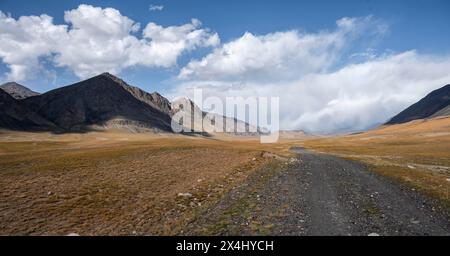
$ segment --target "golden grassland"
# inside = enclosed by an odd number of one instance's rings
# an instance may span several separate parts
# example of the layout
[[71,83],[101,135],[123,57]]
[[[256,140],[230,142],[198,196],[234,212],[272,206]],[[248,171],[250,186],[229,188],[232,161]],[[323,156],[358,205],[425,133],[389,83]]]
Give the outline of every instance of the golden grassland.
[[404,124],[388,126],[383,126],[375,130],[359,134],[345,136],[322,138],[307,140],[302,143],[306,148],[337,155],[367,163],[372,170],[383,175],[408,184],[414,188],[440,199],[450,205],[450,117],[425,120],[418,120]]
[[135,134],[116,132],[93,132],[82,134],[25,133],[0,131],[0,235],[62,235],[73,233],[84,235],[167,235],[182,234],[185,227],[198,218],[229,191],[247,182],[251,175],[278,168],[283,168],[281,163],[294,155],[288,150],[293,146],[302,146],[314,150],[324,152],[367,163],[371,170],[409,185],[432,196],[442,199],[449,204],[450,176],[450,117],[430,120],[421,120],[400,125],[388,126],[364,133],[337,137],[315,138],[296,136],[283,139],[275,144],[260,144],[258,138],[225,137],[202,138],[177,135]]
[[84,235],[164,235],[179,234],[186,223],[205,208],[216,201],[228,190],[240,184],[254,171],[264,165],[276,161],[262,152],[274,152],[280,155],[289,156],[289,143],[265,145],[254,139],[244,139],[224,141],[184,136],[147,134],[131,134],[116,132],[94,132],[83,134],[67,134],[0,132],[0,235],[62,235],[73,233]]

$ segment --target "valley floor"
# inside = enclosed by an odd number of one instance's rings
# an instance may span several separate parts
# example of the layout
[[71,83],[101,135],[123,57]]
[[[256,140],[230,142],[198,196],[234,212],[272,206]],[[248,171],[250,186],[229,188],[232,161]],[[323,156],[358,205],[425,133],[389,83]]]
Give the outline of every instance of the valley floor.
[[366,133],[335,137],[312,138],[304,137],[282,139],[278,144],[260,144],[259,140],[248,138],[202,138],[185,136],[110,132],[94,132],[83,134],[65,134],[0,132],[0,235],[66,235],[72,233],[83,235],[215,235],[219,234],[248,235],[367,235],[371,234],[390,235],[448,235],[450,231],[449,205],[450,175],[450,118],[440,118],[434,120],[418,121],[402,125],[385,127]]

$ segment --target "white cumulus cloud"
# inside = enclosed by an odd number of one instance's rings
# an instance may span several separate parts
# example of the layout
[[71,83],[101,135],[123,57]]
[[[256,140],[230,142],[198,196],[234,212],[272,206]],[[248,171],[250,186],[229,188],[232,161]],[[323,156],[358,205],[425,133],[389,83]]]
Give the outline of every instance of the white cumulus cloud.
[[344,18],[337,21],[337,28],[333,31],[324,31],[317,33],[306,33],[295,30],[282,32],[277,32],[258,36],[247,31],[242,37],[227,43],[216,49],[210,54],[200,60],[193,60],[180,71],[179,78],[184,79],[207,79],[216,78],[227,80],[253,80],[257,79],[261,82],[275,79],[280,80],[296,79],[300,75],[325,71],[334,64],[348,43],[362,35],[383,36],[386,31],[386,26],[370,17],[363,18]]
[[37,71],[40,67],[39,57],[49,57],[55,45],[59,45],[61,41],[66,41],[67,29],[67,25],[54,25],[52,17],[47,15],[35,16],[23,16],[16,20],[5,14],[0,11],[0,57],[4,63],[8,65],[10,71],[7,75],[10,80],[25,80],[27,75]]
[[35,16],[23,16],[16,20],[0,11],[0,58],[9,68],[8,79],[18,81],[26,79],[42,67],[41,62],[42,58],[47,58],[56,66],[70,68],[79,78],[85,78],[106,71],[118,74],[123,68],[139,65],[150,67],[169,67],[175,65],[178,59],[184,52],[192,50],[198,47],[205,47],[217,45],[220,41],[219,36],[208,29],[200,28],[201,24],[198,20],[193,19],[190,23],[178,26],[163,27],[153,23],[148,24],[139,37],[140,24],[123,15],[117,9],[96,7],[89,5],[80,5],[77,9],[66,11],[64,15],[65,24],[58,25],[53,23],[53,18],[47,15]]

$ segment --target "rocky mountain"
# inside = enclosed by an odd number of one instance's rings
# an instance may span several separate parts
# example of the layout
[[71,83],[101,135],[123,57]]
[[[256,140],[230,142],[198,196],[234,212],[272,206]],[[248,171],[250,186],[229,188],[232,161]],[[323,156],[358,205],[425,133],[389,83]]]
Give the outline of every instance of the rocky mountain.
[[24,86],[14,82],[10,82],[0,85],[0,89],[2,89],[16,99],[24,99],[30,97],[39,95],[39,93],[35,92]]
[[[181,125],[195,132],[218,133],[225,133],[237,135],[256,135],[262,132],[260,128],[253,126],[243,121],[221,115],[214,113],[209,113],[201,110],[194,102],[187,98],[180,98],[171,103],[172,113],[183,113],[183,115],[189,116],[191,120],[183,120]],[[188,110],[190,107],[190,114]]]
[[108,77],[112,80],[119,84],[125,89],[131,93],[134,97],[160,111],[168,115],[171,115],[171,105],[170,101],[158,93],[157,92],[149,93],[137,87],[126,84],[124,81],[108,73],[104,73],[103,75]]
[[57,130],[56,126],[38,114],[31,110],[26,107],[22,102],[17,100],[0,88],[0,128],[13,130],[28,131],[51,130]]
[[171,120],[168,107],[168,101],[163,100],[157,95],[147,93],[135,87],[130,86],[122,80],[108,73],[104,73],[97,76],[75,84],[53,90],[38,96],[33,97],[23,100],[24,104],[30,109],[34,109],[37,113],[65,131],[83,131],[93,129],[116,129],[127,130],[133,132],[149,131],[160,132],[171,132],[171,128],[170,124]]
[[450,115],[450,84],[445,86],[430,93],[425,97],[416,103],[412,105],[388,121],[386,124],[396,124],[403,123],[418,119],[422,119],[432,117],[445,116]]

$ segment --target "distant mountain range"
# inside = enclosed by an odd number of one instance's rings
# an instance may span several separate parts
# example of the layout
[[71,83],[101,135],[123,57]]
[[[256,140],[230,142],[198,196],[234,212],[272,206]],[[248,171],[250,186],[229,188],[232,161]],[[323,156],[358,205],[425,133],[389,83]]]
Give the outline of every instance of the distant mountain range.
[[[172,132],[171,124],[172,116],[179,111],[183,111],[183,104],[193,105],[191,116],[195,112],[201,113],[200,116],[214,116],[216,120],[221,119],[233,122],[233,127],[250,127],[247,123],[215,114],[211,114],[202,111],[189,99],[179,100],[173,103],[156,92],[152,93],[145,92],[137,87],[131,86],[119,78],[108,73],[102,74],[80,82],[53,90],[43,94],[39,94],[17,83],[8,83],[0,86],[0,128],[13,130],[38,131],[48,130],[58,132],[81,132],[93,130],[100,130],[117,129],[132,132]],[[207,119],[205,126],[214,126],[214,120]],[[226,132],[234,133],[235,129],[230,129]],[[192,132],[205,132],[193,129]]]
[[36,96],[40,94],[36,92],[35,92],[24,86],[14,82],[9,82],[2,85],[0,85],[0,89],[2,89],[16,99],[24,99],[32,96]]
[[[93,130],[104,130],[115,129],[133,132],[172,132],[171,124],[173,115],[181,110],[185,115],[187,110],[187,106],[191,106],[191,112],[186,115],[191,117],[190,123],[183,120],[183,126],[195,133],[203,133],[211,131],[230,133],[237,135],[254,135],[269,132],[264,129],[253,126],[243,121],[212,113],[204,112],[188,98],[181,98],[175,101],[171,102],[157,92],[149,93],[137,87],[129,85],[119,78],[108,73],[104,73],[89,79],[42,94],[33,91],[22,85],[12,82],[0,85],[0,128],[12,130],[36,131],[73,132],[83,132]],[[386,124],[397,124],[419,119],[450,115],[450,84],[432,92],[422,99],[389,120]],[[292,136],[292,132],[281,132],[286,136]],[[194,116],[203,118],[195,120]],[[295,137],[302,135],[296,132]]]
[[389,120],[386,124],[397,124],[404,123],[418,119],[432,118],[442,116],[446,116],[450,115],[450,83],[441,88],[434,91],[430,93],[425,97],[416,103],[404,110],[400,113]]
[[[186,115],[191,117],[189,121],[182,126],[194,132],[216,131],[222,133],[232,133],[236,135],[256,135],[262,133],[267,133],[268,131],[264,129],[249,124],[243,121],[237,119],[231,118],[214,113],[211,113],[203,111],[191,100],[187,98],[180,98],[172,102],[172,109],[173,113],[186,113]],[[190,112],[188,112],[186,106],[190,106]],[[201,127],[201,130],[198,128]]]

